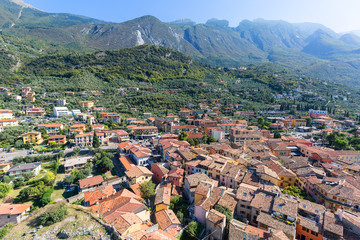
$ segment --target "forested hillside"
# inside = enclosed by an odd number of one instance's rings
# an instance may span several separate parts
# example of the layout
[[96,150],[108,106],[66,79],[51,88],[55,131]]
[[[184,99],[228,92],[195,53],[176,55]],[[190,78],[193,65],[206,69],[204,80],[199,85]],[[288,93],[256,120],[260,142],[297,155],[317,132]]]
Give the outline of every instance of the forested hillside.
[[57,54],[42,56],[36,59],[32,60],[25,64],[21,70],[25,73],[32,73],[38,76],[72,77],[84,71],[92,72],[98,78],[108,81],[113,81],[119,79],[133,79],[154,82],[165,79],[180,79],[185,78],[201,80],[205,78],[205,68],[198,63],[193,61],[191,58],[179,52],[167,48],[148,45],[144,45],[136,47],[118,50],[102,51],[90,53],[63,55]]

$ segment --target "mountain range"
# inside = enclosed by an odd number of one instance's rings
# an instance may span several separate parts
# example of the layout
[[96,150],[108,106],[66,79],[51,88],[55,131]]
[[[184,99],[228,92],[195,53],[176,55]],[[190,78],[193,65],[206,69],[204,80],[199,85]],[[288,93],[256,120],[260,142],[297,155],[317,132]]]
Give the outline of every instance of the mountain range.
[[47,13],[24,3],[20,0],[0,0],[0,27],[3,33],[21,37],[44,40],[51,44],[56,44],[72,50],[88,51],[99,50],[112,50],[148,44],[167,47],[189,55],[196,60],[210,65],[219,66],[235,67],[253,64],[274,63],[285,66],[296,72],[321,79],[328,80],[353,86],[360,87],[360,37],[352,33],[339,34],[320,24],[312,23],[304,23],[294,24],[283,21],[270,21],[259,19],[253,21],[245,20],[239,23],[238,27],[230,27],[227,20],[210,19],[204,24],[197,24],[188,18],[166,23],[152,16],[145,16],[121,23],[113,23],[76,15]]

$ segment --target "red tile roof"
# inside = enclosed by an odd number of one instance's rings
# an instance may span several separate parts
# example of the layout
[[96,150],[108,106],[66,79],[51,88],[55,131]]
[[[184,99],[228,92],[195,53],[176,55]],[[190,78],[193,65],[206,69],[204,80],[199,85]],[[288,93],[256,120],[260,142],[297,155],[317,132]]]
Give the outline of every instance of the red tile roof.
[[24,213],[25,211],[31,207],[31,204],[10,204],[6,203],[4,204],[0,204],[0,215],[16,215]]
[[104,180],[102,176],[100,175],[98,175],[96,176],[84,179],[79,180],[80,189],[81,189],[94,186],[101,184]]

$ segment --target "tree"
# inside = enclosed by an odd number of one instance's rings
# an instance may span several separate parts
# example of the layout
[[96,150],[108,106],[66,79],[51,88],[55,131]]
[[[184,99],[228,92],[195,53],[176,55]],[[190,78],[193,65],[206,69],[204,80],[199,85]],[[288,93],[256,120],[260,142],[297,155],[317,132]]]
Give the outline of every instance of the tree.
[[218,142],[217,141],[214,137],[210,136],[208,138],[208,143],[214,142]]
[[225,215],[226,216],[226,220],[227,224],[232,220],[233,216],[233,215],[229,208],[227,207],[222,206],[220,205],[216,205],[215,207],[215,211],[216,210],[221,213]]
[[183,141],[187,139],[188,135],[189,134],[183,131],[181,131],[179,135],[178,140]]
[[191,221],[188,225],[184,232],[184,233],[181,237],[181,239],[188,240],[199,239],[196,237],[200,235],[202,231],[202,227],[201,224],[195,221]]
[[94,133],[92,145],[93,148],[99,148],[101,144],[100,143],[99,139],[95,131],[94,132]]
[[338,149],[344,150],[348,148],[349,144],[348,141],[341,139],[336,139],[334,143],[334,146]]
[[11,182],[11,178],[7,175],[4,176],[2,181],[5,183],[10,183]]
[[176,215],[178,219],[181,223],[184,221],[184,215],[182,211],[178,211],[176,214]]
[[73,153],[76,155],[78,155],[81,150],[80,147],[76,147],[73,149]]
[[60,158],[63,158],[65,155],[65,153],[62,149],[58,154]]
[[55,223],[62,221],[68,213],[67,207],[65,203],[62,203],[58,208],[52,211],[47,211],[43,213],[38,217],[40,225],[49,226]]
[[18,188],[22,186],[25,186],[25,181],[23,177],[19,177],[17,178],[13,181],[14,185],[14,188]]
[[312,118],[307,118],[306,121],[306,125],[309,127],[313,126],[312,125]]
[[151,181],[146,181],[148,182],[143,182],[140,186],[141,197],[144,199],[148,199],[154,196],[155,194],[155,184]]
[[4,183],[0,183],[0,198],[2,198],[6,196],[10,191],[12,189],[11,185]]
[[289,195],[296,197],[298,197],[302,199],[306,199],[307,197],[307,195],[305,191],[296,186],[288,186],[283,189],[283,193]]
[[275,132],[274,134],[274,138],[278,138],[276,139],[281,138],[281,134],[279,132]]
[[107,157],[104,157],[102,160],[101,164],[102,168],[104,168],[106,170],[110,170],[114,168],[114,167],[113,163],[111,159]]
[[261,117],[259,117],[257,121],[259,126],[262,127],[263,126],[265,122],[263,118]]
[[195,146],[195,144],[194,139],[188,138],[190,139],[186,139],[186,140],[191,146]]
[[75,176],[73,174],[69,174],[71,175],[66,176],[63,180],[64,183],[69,185],[75,182]]
[[26,182],[27,181],[34,177],[35,176],[34,172],[28,172],[24,174],[24,178]]

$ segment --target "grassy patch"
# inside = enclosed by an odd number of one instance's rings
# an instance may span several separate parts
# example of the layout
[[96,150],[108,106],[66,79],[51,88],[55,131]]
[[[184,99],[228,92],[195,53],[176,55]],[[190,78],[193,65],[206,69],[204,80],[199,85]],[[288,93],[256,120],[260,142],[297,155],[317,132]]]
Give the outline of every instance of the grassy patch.
[[[21,190],[27,187],[28,186],[22,186],[24,187],[20,187],[16,189],[12,189],[4,198],[0,199],[0,203],[13,203],[15,199],[19,194]],[[28,204],[29,203],[33,204],[33,201],[26,201],[28,202],[24,202],[24,204]]]
[[[62,221],[49,226],[46,226],[40,229],[38,227],[38,223],[37,219],[40,214],[54,207],[54,205],[50,205],[43,208],[39,209],[34,212],[29,218],[18,224],[12,229],[4,239],[30,239],[33,233],[27,233],[29,230],[32,231],[37,228],[37,237],[40,239],[53,239],[60,230],[65,229],[69,232],[73,232],[80,228],[91,229],[90,231],[95,234],[96,239],[98,239],[106,234],[106,230],[98,223],[86,212],[75,208],[71,205],[68,205],[68,214],[66,218]],[[81,235],[73,239],[92,239],[90,235]],[[46,232],[52,232],[55,228],[57,229],[54,234],[46,235]]]

